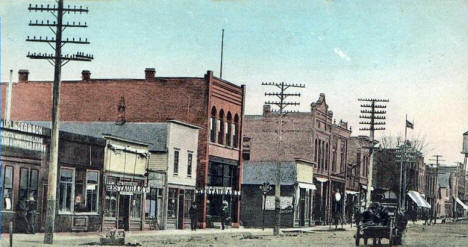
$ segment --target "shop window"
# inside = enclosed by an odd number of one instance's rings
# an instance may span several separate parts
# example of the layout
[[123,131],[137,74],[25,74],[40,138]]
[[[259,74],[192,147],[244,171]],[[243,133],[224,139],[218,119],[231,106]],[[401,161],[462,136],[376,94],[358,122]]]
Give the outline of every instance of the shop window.
[[117,204],[117,200],[118,192],[114,192],[108,191],[107,190],[105,198],[105,202],[104,217],[116,217]]
[[193,153],[189,151],[188,153],[187,166],[187,175],[188,177],[192,177],[192,167]]
[[69,168],[61,168],[60,171],[59,195],[59,205],[58,210],[68,212],[66,211],[71,212],[72,202],[73,197],[74,177],[74,170]]
[[13,186],[14,172],[13,174],[14,168],[11,166],[5,166],[3,176],[3,188],[2,203],[3,205],[2,210],[13,210],[12,204],[13,202]]
[[177,149],[175,150],[174,151],[174,161],[173,170],[173,174],[176,175],[178,174],[179,166],[179,150]]
[[141,218],[141,194],[135,194],[132,196],[131,209],[131,217],[134,218]]
[[89,212],[97,212],[98,206],[99,178],[99,172],[97,171],[89,171],[87,172],[86,193],[86,207]]
[[74,192],[74,212],[98,212],[98,202],[99,180],[99,172],[97,171],[79,169],[75,171]]
[[194,198],[194,194],[193,190],[185,190],[185,194],[184,201],[185,199],[184,206],[184,218],[190,218],[189,211],[192,204]]
[[167,217],[170,218],[175,219],[177,210],[176,211],[177,205],[177,190],[172,188],[169,188],[168,199],[168,204]]
[[146,199],[145,218],[150,219],[158,218],[159,220],[162,219],[162,189],[155,188],[151,188],[149,193],[146,195]]
[[24,168],[20,168],[20,173],[19,194],[19,200],[25,200],[36,201],[37,203],[38,187],[38,170],[34,169]]

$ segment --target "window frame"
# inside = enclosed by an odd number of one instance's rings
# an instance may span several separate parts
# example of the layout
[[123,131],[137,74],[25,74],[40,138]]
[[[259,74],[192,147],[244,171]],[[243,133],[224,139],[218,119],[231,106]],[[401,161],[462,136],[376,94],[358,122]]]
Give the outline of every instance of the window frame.
[[191,178],[193,173],[192,171],[193,167],[193,151],[187,151],[187,177]]
[[[58,209],[57,207],[58,214],[72,214],[74,213],[75,191],[75,184],[76,168],[74,167],[60,167],[58,189],[59,190],[58,197]],[[72,181],[70,182],[63,182],[69,184],[71,183],[71,192],[70,201],[67,203],[70,203],[70,211],[63,210],[60,204],[60,184],[62,183],[61,178],[62,169],[67,170],[71,170],[72,172]]]
[[[14,175],[15,167],[10,165],[4,165],[4,169],[2,171],[2,206],[1,211],[14,211],[14,181]],[[10,178],[11,183],[10,194],[9,199],[10,197],[10,209],[5,209],[3,206],[5,198],[4,196],[5,186],[5,180],[6,170],[7,168],[11,168],[11,180]]]
[[178,148],[174,148],[173,163],[173,175],[175,176],[179,175],[179,171],[180,157],[180,149]]
[[99,197],[100,181],[100,175],[101,175],[99,170],[91,169],[86,169],[86,181],[85,192],[86,190],[85,197],[85,204],[87,207],[88,199],[88,192],[87,194],[88,188],[87,190],[88,182],[88,173],[91,172],[96,172],[97,174],[96,193],[96,207],[95,205],[96,210],[95,211],[81,212],[79,213],[87,213],[85,214],[94,213],[99,213],[99,203],[100,195]]

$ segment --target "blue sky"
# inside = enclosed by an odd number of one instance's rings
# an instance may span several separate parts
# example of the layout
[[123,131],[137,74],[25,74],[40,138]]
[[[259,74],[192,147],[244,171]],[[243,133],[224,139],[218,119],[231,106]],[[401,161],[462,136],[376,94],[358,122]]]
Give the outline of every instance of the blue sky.
[[[443,154],[449,163],[462,160],[461,151],[462,133],[468,130],[468,86],[466,73],[468,66],[468,2],[461,0],[402,1],[348,0],[287,1],[198,1],[122,0],[96,1],[90,0],[69,1],[64,4],[87,5],[91,12],[87,15],[67,15],[66,19],[73,21],[87,21],[89,28],[82,30],[66,30],[64,35],[70,37],[88,37],[92,45],[77,47],[69,46],[64,49],[71,52],[78,50],[94,54],[95,60],[90,63],[70,63],[63,68],[63,79],[78,79],[82,69],[90,69],[94,78],[143,78],[144,67],[155,67],[159,76],[202,76],[209,69],[219,76],[219,61],[221,29],[225,28],[225,44],[223,78],[238,84],[247,84],[247,114],[260,113],[264,99],[261,81],[281,81],[307,84],[302,91],[301,104],[296,110],[309,111],[311,102],[317,100],[319,93],[325,93],[329,104],[337,119],[349,121],[354,130],[353,134],[365,134],[358,131],[359,97],[380,97],[389,98],[386,135],[398,135],[404,133],[404,115],[415,121],[415,130],[408,133],[412,137],[426,137],[429,144],[427,156],[437,153]],[[53,79],[53,68],[45,61],[30,60],[25,57],[27,51],[51,51],[45,44],[30,44],[24,41],[27,35],[50,36],[48,29],[27,27],[29,20],[53,19],[49,13],[28,13],[27,6],[30,2],[49,3],[54,1],[1,0],[0,15],[2,19],[1,67],[2,81],[7,81],[9,68],[15,70],[15,81],[18,69],[30,69],[30,79]]]

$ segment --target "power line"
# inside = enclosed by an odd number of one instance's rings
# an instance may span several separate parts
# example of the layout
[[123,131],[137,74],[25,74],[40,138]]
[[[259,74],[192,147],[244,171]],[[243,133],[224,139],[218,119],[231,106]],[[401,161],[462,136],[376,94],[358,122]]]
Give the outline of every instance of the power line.
[[35,5],[29,4],[28,10],[36,12],[47,12],[52,14],[56,19],[53,21],[48,20],[44,21],[30,21],[28,26],[39,27],[48,27],[55,36],[55,38],[30,36],[27,37],[26,41],[33,42],[47,43],[55,53],[35,52],[28,52],[27,56],[31,59],[40,59],[47,60],[54,68],[53,94],[52,111],[52,131],[50,149],[50,158],[48,180],[47,206],[44,241],[45,244],[53,244],[53,239],[55,228],[56,198],[58,159],[59,131],[59,104],[60,98],[61,68],[71,61],[91,61],[93,56],[80,51],[73,54],[62,54],[62,49],[65,44],[89,44],[88,39],[76,38],[69,38],[63,39],[62,35],[64,30],[68,28],[87,28],[87,23],[75,22],[63,22],[63,18],[65,14],[77,14],[88,13],[88,8],[73,6],[64,7],[63,0],[58,0],[56,5],[45,4]]
[[274,235],[279,235],[280,231],[281,219],[281,205],[280,207],[281,185],[281,156],[280,154],[282,150],[282,131],[283,119],[288,112],[284,109],[289,106],[296,106],[300,104],[299,102],[285,102],[286,98],[291,97],[300,97],[300,93],[294,93],[290,94],[286,93],[286,90],[293,87],[296,88],[305,88],[305,85],[301,84],[292,84],[281,82],[282,83],[268,82],[262,82],[262,86],[274,86],[278,88],[280,92],[266,92],[264,96],[273,96],[278,98],[278,101],[266,101],[265,104],[272,105],[276,105],[279,109],[279,120],[278,135],[279,139],[278,144],[276,170],[275,197],[275,218]]

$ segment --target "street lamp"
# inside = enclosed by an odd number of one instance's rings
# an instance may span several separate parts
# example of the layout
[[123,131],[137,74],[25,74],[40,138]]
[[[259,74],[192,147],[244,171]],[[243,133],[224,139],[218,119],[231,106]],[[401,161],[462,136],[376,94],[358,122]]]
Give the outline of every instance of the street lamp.
[[264,230],[265,222],[265,215],[266,199],[266,195],[267,195],[270,190],[271,192],[272,187],[269,182],[264,182],[263,184],[259,186],[260,189],[262,193],[263,197],[263,202],[262,219],[262,230]]

